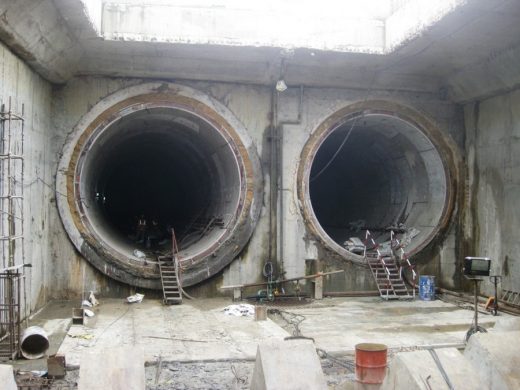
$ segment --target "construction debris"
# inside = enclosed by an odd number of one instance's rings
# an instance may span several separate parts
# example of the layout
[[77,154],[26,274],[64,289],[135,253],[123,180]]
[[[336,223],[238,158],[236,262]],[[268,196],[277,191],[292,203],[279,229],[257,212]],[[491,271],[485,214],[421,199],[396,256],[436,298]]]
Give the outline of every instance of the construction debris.
[[146,254],[143,252],[137,249],[134,249],[133,253],[135,257],[137,257],[139,259],[144,259],[146,258]]
[[228,306],[223,310],[225,314],[229,315],[238,316],[253,316],[255,312],[255,306],[248,304],[238,304],[236,305],[232,305]]
[[90,291],[89,297],[89,301],[92,305],[93,306],[97,306],[99,305],[99,301],[96,298],[93,292],[94,291]]
[[349,252],[357,254],[363,254],[364,252],[365,247],[362,241],[357,237],[351,237],[346,241],[345,241],[343,245]]
[[127,297],[127,302],[130,303],[138,303],[142,302],[143,298],[144,298],[144,294],[141,294],[137,293],[131,296]]

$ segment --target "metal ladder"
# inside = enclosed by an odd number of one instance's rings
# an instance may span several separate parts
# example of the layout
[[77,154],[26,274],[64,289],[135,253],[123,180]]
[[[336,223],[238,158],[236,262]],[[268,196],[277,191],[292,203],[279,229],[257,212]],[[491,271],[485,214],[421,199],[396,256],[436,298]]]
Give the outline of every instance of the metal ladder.
[[182,294],[179,281],[178,274],[178,268],[177,263],[174,259],[174,257],[165,256],[158,259],[162,287],[163,293],[163,302],[167,305],[178,304],[182,304]]
[[385,300],[408,300],[414,298],[409,293],[403,280],[401,270],[393,256],[383,256],[379,249],[379,246],[372,237],[371,233],[367,229],[365,237],[365,247],[364,256],[373,276],[379,291],[381,298]]
[[158,257],[158,261],[163,293],[163,301],[165,305],[180,304],[182,303],[182,297],[183,293],[180,275],[179,276],[180,271],[178,255],[178,248],[174,230],[172,228],[172,251],[171,256],[162,256]]
[[507,290],[503,289],[503,294],[501,300],[507,303],[508,304],[518,306],[520,305],[520,293],[511,290]]

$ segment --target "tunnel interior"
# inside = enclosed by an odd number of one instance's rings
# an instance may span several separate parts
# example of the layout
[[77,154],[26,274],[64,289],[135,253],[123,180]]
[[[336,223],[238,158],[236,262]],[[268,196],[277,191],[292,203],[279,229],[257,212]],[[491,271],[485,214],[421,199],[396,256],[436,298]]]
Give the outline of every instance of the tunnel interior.
[[417,246],[430,235],[439,222],[447,199],[447,184],[445,170],[438,151],[424,133],[412,124],[395,116],[384,114],[373,114],[352,118],[331,130],[318,148],[311,166],[309,181],[310,200],[315,217],[323,230],[333,241],[342,246],[351,237],[364,238],[365,230],[369,229],[380,242],[388,240],[390,227],[402,233],[411,232],[415,237],[411,242],[409,250]]
[[91,229],[110,246],[129,256],[137,249],[147,254],[165,252],[171,249],[171,229],[174,229],[179,248],[184,255],[192,255],[202,251],[218,240],[236,214],[241,185],[239,165],[230,144],[218,130],[202,118],[190,112],[179,109],[157,107],[137,111],[119,118],[103,130],[83,153],[80,175],[80,188],[81,198]]

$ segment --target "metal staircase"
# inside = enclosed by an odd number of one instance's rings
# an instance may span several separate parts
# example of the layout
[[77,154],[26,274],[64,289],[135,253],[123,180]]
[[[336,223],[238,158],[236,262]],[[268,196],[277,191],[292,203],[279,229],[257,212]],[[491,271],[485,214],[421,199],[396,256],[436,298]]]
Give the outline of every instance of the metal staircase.
[[178,304],[182,304],[182,294],[179,281],[178,274],[178,268],[177,263],[174,259],[174,257],[168,257],[164,256],[159,258],[159,267],[161,279],[162,288],[163,292],[163,300],[166,305]]
[[370,232],[367,230],[365,238],[365,251],[364,253],[366,261],[371,271],[379,291],[381,298],[385,300],[406,300],[413,299],[415,295],[410,295],[402,277],[402,268],[398,265],[397,260],[393,254],[385,255],[379,250],[379,246],[373,238]]
[[163,301],[165,305],[180,304],[182,303],[182,297],[183,293],[180,274],[181,268],[180,270],[178,255],[178,248],[175,233],[172,228],[172,251],[171,256],[159,256],[158,261],[160,274],[163,293]]

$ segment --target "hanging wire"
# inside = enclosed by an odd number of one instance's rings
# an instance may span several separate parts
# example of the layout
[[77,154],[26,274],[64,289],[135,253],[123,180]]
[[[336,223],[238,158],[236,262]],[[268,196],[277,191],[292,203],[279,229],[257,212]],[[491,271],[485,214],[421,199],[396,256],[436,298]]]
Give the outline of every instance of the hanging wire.
[[[354,119],[350,128],[342,142],[337,150],[331,158],[327,163],[317,174],[310,178],[310,183],[317,179],[320,175],[328,169],[328,168],[334,161],[348,140],[357,123],[358,120],[364,116],[364,112],[362,114]],[[366,91],[363,101],[367,102],[378,74],[381,71],[376,68],[369,86]]]
[[344,139],[334,154],[324,167],[315,175],[311,178],[310,177],[310,182],[311,182],[317,179],[332,163],[336,158],[346,143],[350,136],[356,124],[359,117],[358,117],[353,120],[353,121],[351,126],[346,135]]

